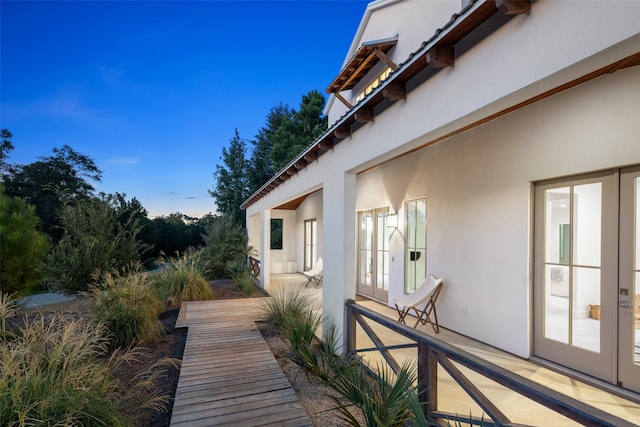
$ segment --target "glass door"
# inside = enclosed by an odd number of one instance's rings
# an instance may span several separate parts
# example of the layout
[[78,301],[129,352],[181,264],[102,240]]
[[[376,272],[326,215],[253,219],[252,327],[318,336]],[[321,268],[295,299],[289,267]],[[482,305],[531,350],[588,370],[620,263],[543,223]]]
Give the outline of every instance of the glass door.
[[317,259],[317,223],[316,219],[304,220],[304,271],[308,271],[312,269]]
[[427,275],[426,254],[426,223],[427,219],[426,204],[426,198],[406,202],[405,205],[406,218],[405,222],[406,226],[405,233],[405,293],[409,294],[415,291],[419,285],[423,282]]
[[618,373],[618,385],[625,388],[640,393],[640,168],[622,170],[620,181],[620,278],[618,293],[619,324]]
[[615,336],[617,308],[615,297],[617,282],[617,177],[614,172],[604,175],[538,185],[536,189],[536,207],[535,218],[534,351],[536,355],[554,362],[610,382],[614,379]]
[[377,209],[375,210],[359,212],[358,217],[359,226],[358,245],[358,280],[357,289],[359,293],[384,301],[388,301],[389,253],[389,238],[390,232],[387,226],[388,209]]

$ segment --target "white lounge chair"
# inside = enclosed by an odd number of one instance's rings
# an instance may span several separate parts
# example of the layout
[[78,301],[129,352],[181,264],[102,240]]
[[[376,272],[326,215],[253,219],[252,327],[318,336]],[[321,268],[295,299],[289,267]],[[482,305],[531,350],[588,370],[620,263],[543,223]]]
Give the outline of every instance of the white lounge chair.
[[443,278],[437,278],[430,273],[414,293],[398,298],[393,298],[399,317],[398,321],[406,324],[405,319],[412,309],[416,313],[417,319],[414,328],[420,323],[424,325],[429,322],[436,333],[440,333],[435,304],[443,285]]
[[309,284],[313,284],[315,288],[316,287],[320,286],[322,282],[323,265],[323,261],[320,256],[316,261],[313,267],[308,271],[303,272],[307,279],[305,286],[306,288]]

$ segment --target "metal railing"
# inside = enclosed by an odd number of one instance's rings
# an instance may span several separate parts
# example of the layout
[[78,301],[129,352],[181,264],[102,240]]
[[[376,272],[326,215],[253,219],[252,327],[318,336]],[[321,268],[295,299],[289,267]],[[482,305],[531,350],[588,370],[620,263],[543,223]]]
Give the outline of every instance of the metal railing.
[[[391,354],[391,350],[413,347],[417,348],[418,394],[426,418],[430,421],[445,420],[463,422],[486,426],[511,426],[522,425],[513,423],[474,383],[462,373],[454,363],[461,365],[493,381],[585,426],[633,427],[637,425],[577,400],[514,373],[445,342],[357,304],[354,300],[347,300],[346,305],[347,324],[346,333],[346,351],[351,354],[361,353],[369,351],[378,351],[393,371],[397,373],[401,367]],[[443,368],[480,407],[491,420],[463,416],[438,411],[438,366]],[[400,345],[386,346],[367,320],[375,321],[376,327],[382,326],[409,339],[412,343]],[[359,324],[374,344],[374,348],[357,349],[356,343],[356,327]]]

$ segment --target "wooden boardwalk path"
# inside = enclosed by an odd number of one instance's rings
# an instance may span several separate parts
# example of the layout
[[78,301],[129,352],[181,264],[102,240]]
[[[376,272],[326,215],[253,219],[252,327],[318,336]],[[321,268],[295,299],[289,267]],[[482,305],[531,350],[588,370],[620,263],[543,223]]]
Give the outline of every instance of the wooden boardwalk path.
[[247,298],[247,299],[188,302],[183,303],[175,328],[189,327],[170,425],[174,427],[185,426],[312,426],[311,422],[272,353],[255,324],[260,315],[261,298]]

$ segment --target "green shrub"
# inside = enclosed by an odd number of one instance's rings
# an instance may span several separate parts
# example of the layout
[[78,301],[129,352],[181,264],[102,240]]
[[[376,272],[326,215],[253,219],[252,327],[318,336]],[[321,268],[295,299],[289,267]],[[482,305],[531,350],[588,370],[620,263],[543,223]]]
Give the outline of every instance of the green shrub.
[[162,336],[164,330],[158,316],[163,308],[153,286],[149,282],[147,274],[135,271],[133,274],[121,274],[114,272],[103,275],[99,286],[93,287],[93,295],[95,299],[94,313],[96,323],[105,325],[109,332],[111,348],[126,347],[143,342],[152,342]]
[[222,217],[216,217],[206,228],[205,245],[203,255],[203,260],[206,264],[206,269],[207,277],[215,279],[224,278],[228,277],[227,267],[229,263],[245,259],[252,250],[248,245],[248,238],[245,229],[233,222],[231,218],[224,216]]
[[100,358],[105,354],[107,347],[104,325],[89,326],[71,318],[57,315],[49,319],[26,320],[20,336],[13,340],[0,343],[0,426],[39,425],[85,426],[89,425],[122,426],[126,424],[118,409],[116,394],[117,384],[109,368]]
[[0,185],[0,260],[0,291],[11,292],[31,289],[38,283],[42,272],[42,264],[50,245],[46,235],[37,231],[38,218],[35,212],[35,207],[28,204],[22,199],[4,195]]
[[151,279],[158,290],[159,296],[167,305],[172,306],[178,305],[185,301],[189,301],[208,300],[213,298],[213,292],[203,273],[203,264],[201,260],[202,251],[187,250],[183,255],[168,259],[164,259],[159,262],[161,270],[153,274]]
[[246,295],[250,296],[256,291],[253,277],[250,272],[247,264],[246,259],[237,259],[239,260],[230,261],[227,265],[227,272],[231,279],[235,282],[238,289]]
[[60,215],[64,231],[63,236],[46,261],[47,280],[55,287],[68,293],[89,290],[95,277],[110,271],[122,269],[138,261],[145,247],[137,238],[141,228],[139,219],[131,214],[125,221],[128,211],[110,196],[103,195],[102,198],[86,199],[65,205]]

